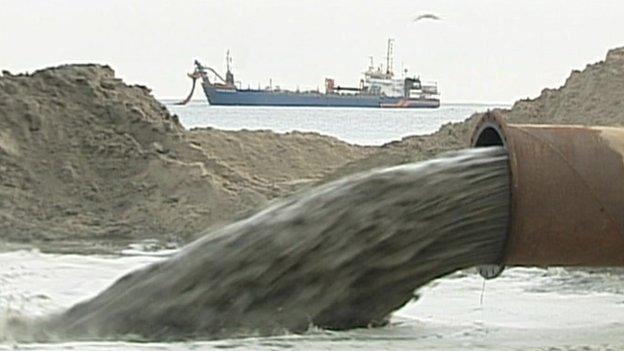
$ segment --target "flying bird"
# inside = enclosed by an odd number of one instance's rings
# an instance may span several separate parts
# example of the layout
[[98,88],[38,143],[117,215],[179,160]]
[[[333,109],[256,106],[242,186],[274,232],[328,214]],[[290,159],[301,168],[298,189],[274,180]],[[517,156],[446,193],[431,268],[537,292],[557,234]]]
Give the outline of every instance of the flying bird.
[[441,20],[443,19],[434,14],[424,14],[417,16],[414,20],[414,22],[418,22],[419,21],[428,19],[435,20]]

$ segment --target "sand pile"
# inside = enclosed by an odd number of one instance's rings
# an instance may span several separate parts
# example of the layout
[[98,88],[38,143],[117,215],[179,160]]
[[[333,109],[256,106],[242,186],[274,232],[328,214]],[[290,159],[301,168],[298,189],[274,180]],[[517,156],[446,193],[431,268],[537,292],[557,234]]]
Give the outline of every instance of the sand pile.
[[[40,244],[43,249],[72,249],[73,243],[82,247],[87,238],[94,250],[119,247],[140,239],[155,238],[165,242],[184,242],[200,230],[223,223],[272,199],[318,179],[334,168],[368,153],[368,149],[355,147],[331,138],[308,133],[293,133],[279,136],[270,132],[229,132],[206,129],[189,132],[143,86],[128,86],[115,77],[112,68],[95,65],[70,65],[38,71],[30,75],[12,75],[5,71],[0,79],[0,235],[4,242]],[[53,242],[53,246],[40,243]]]
[[[624,47],[610,50],[604,61],[589,65],[582,71],[574,70],[563,86],[557,89],[544,89],[538,98],[520,100],[510,109],[498,110],[512,123],[557,124],[574,124],[604,126],[624,126]],[[326,179],[335,179],[348,174],[372,168],[423,160],[445,151],[467,147],[475,124],[483,114],[478,113],[463,122],[447,124],[431,135],[406,137],[402,141],[385,144],[375,153],[365,158],[351,162],[339,169]]]

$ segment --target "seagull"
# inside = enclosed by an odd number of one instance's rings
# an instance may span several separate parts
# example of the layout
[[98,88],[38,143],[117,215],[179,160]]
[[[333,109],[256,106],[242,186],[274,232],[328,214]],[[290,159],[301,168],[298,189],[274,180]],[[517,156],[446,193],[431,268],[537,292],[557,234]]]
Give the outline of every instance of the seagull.
[[430,14],[424,14],[417,16],[414,20],[414,22],[417,22],[421,20],[431,19],[432,20],[441,20],[443,19],[437,16],[438,15]]

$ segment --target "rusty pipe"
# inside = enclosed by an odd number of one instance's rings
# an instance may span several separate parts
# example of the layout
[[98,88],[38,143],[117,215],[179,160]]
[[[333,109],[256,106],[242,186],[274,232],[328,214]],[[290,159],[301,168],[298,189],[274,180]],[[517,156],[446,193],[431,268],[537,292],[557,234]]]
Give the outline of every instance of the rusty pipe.
[[[471,139],[471,146],[476,147],[499,145],[506,147],[509,156],[511,200],[510,205],[510,219],[505,247],[500,264],[511,266],[624,266],[624,128],[594,127],[567,125],[534,125],[508,124],[498,113],[488,112],[478,123]],[[488,278],[495,276],[502,271],[490,268],[489,276],[482,266],[479,271]]]

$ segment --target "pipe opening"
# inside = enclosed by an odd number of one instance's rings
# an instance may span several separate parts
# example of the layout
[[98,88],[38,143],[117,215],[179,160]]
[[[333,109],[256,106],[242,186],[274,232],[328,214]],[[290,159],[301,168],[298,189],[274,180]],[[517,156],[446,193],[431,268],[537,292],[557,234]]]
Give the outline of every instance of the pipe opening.
[[474,145],[476,147],[499,146],[505,146],[503,139],[498,129],[492,126],[486,126],[480,132]]
[[[484,124],[476,135],[476,139],[473,139],[473,147],[480,147],[501,146],[505,148],[507,147],[505,140],[498,125],[490,123]],[[500,264],[485,264],[477,267],[478,272],[484,279],[492,279],[497,277],[504,271],[504,266]],[[504,258],[504,252],[503,250],[499,261],[502,262]],[[511,213],[511,207],[508,212]]]

